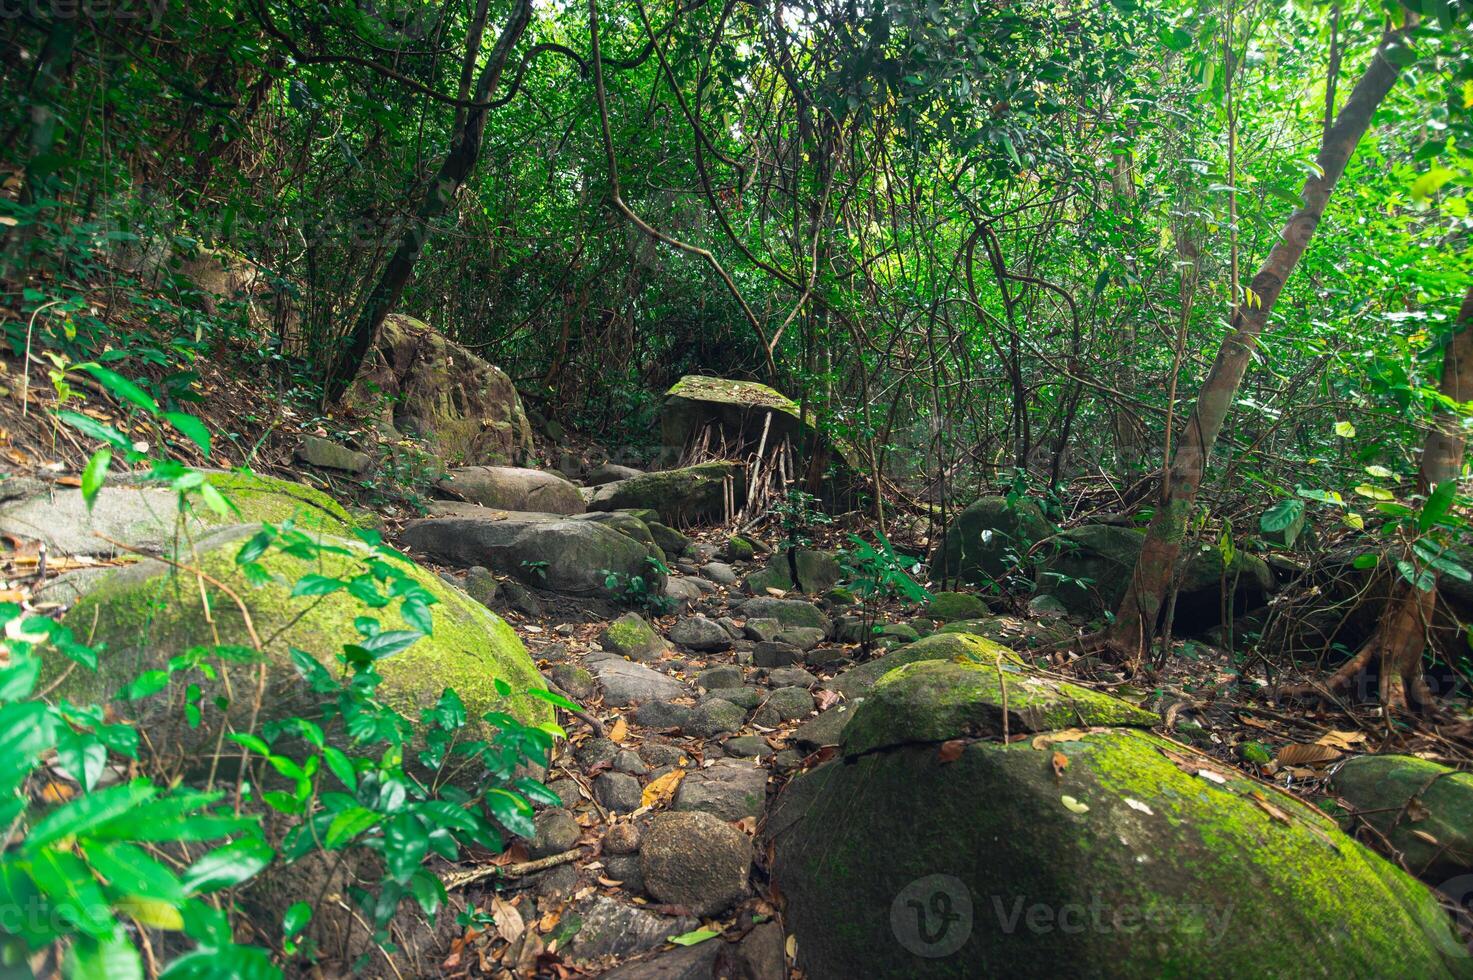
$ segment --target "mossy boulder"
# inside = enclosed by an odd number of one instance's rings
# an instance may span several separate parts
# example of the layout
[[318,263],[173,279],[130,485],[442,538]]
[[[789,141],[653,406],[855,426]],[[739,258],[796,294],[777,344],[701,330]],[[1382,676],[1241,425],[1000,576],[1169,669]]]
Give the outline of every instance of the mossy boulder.
[[532,433],[528,418],[513,382],[504,372],[414,317],[392,313],[383,323],[376,348],[366,361],[345,400],[355,410],[377,417],[400,432],[422,439],[449,465],[512,464],[522,463],[532,452]]
[[973,584],[987,584],[1000,579],[1010,572],[1026,566],[1026,557],[1034,544],[1050,535],[1054,530],[1035,501],[1025,498],[1013,501],[1001,496],[987,496],[976,501],[957,514],[948,528],[938,552],[933,558],[933,577],[956,577]]
[[980,597],[967,593],[943,591],[935,593],[927,607],[926,614],[929,618],[946,622],[985,618],[990,614],[989,608]]
[[778,552],[771,557],[767,566],[749,575],[742,585],[750,593],[761,595],[769,589],[784,591],[799,591],[814,595],[822,594],[837,585],[842,577],[842,571],[836,558],[831,554],[811,549],[795,549],[790,552]]
[[587,505],[589,511],[607,511],[638,508],[656,511],[667,525],[684,525],[723,520],[728,500],[741,500],[745,491],[745,469],[738,463],[710,462],[687,467],[649,473],[597,487]]
[[664,583],[651,567],[649,561],[659,551],[601,522],[584,519],[511,516],[505,519],[457,517],[417,520],[406,526],[400,537],[407,546],[445,563],[461,567],[480,565],[514,577],[527,584],[559,592],[620,597],[619,585],[608,585],[608,572],[626,578],[642,576],[658,590]]
[[668,644],[639,613],[628,612],[611,622],[599,639],[603,648],[632,660],[641,661],[656,659],[669,648]]
[[1331,786],[1333,793],[1351,807],[1341,823],[1350,833],[1370,829],[1364,839],[1373,846],[1391,846],[1409,868],[1434,887],[1473,870],[1473,773],[1461,772],[1428,760],[1398,754],[1354,757],[1336,771]]
[[672,560],[685,554],[692,544],[692,539],[684,534],[657,521],[647,522],[647,528],[654,541],[666,556]]
[[[1145,532],[1135,528],[1093,523],[1066,530],[1046,540],[1042,546],[1046,556],[1036,569],[1035,583],[1038,594],[1056,598],[1070,614],[1090,619],[1116,610],[1128,586],[1144,542]],[[1228,564],[1217,547],[1209,545],[1184,550],[1179,560],[1179,589],[1174,618],[1179,629],[1187,631],[1204,630],[1221,622],[1224,590],[1233,597],[1232,607],[1238,614],[1262,604],[1275,587],[1273,573],[1262,559],[1238,549]]]
[[[172,490],[140,482],[118,482],[103,487],[90,510],[78,489],[60,489],[17,498],[0,504],[0,534],[44,542],[52,556],[83,555],[108,557],[129,553],[114,542],[147,552],[163,552],[173,549],[179,527],[178,495]],[[200,503],[193,507],[182,524],[188,535],[196,535],[211,527],[234,522],[282,524],[289,519],[304,530],[345,533],[359,526],[357,520],[327,494],[301,483],[244,472],[209,471],[204,479],[222,493],[239,511],[224,518]]]
[[1017,656],[1004,646],[982,637],[963,633],[937,633],[904,645],[883,656],[852,667],[835,677],[826,686],[842,694],[851,701],[865,697],[878,681],[890,671],[919,661],[942,660],[955,660],[994,663],[1000,659],[1015,662]]
[[774,619],[784,627],[808,627],[827,631],[830,625],[827,616],[813,603],[796,599],[785,599],[759,596],[748,600],[741,605],[740,611],[745,619]]
[[749,561],[755,558],[759,548],[752,540],[740,535],[734,535],[729,537],[723,550],[723,556],[732,561]]
[[[258,560],[272,578],[259,586],[249,585],[235,560],[241,547],[261,525],[241,525],[212,531],[197,542],[193,561],[204,574],[227,585],[245,605],[256,636],[261,639],[266,684],[260,723],[293,716],[316,717],[318,699],[292,665],[291,649],[303,650],[336,675],[342,668],[336,659],[345,643],[359,642],[355,618],[372,615],[385,631],[411,629],[394,604],[374,611],[344,590],[324,596],[292,596],[292,586],[307,574],[350,577],[363,571],[368,547],[355,540],[320,534],[316,540],[347,554],[323,553],[311,561],[271,549]],[[105,647],[96,672],[74,668],[59,682],[55,696],[77,703],[109,704],[118,691],[145,671],[163,669],[172,657],[198,646],[254,647],[249,630],[236,602],[219,587],[152,559],[114,571],[88,592],[66,616],[65,623]],[[411,578],[439,601],[431,607],[434,633],[377,662],[384,681],[377,694],[413,721],[449,687],[458,691],[472,719],[498,709],[535,725],[553,720],[549,705],[518,693],[508,700],[497,695],[494,684],[499,678],[518,692],[546,687],[520,640],[508,624],[441,578],[405,561]],[[165,759],[208,759],[223,723],[247,731],[255,680],[255,664],[232,667],[234,698],[220,714],[213,702],[225,689],[192,671],[162,694],[128,703],[121,709],[147,733],[150,751]],[[204,721],[197,729],[187,726],[182,704],[186,680],[204,686]],[[47,682],[65,672],[65,662],[46,663]],[[201,589],[209,594],[210,619],[201,608]]]
[[1223,977],[1466,976],[1473,967],[1450,932],[1447,918],[1425,887],[1354,840],[1312,807],[1146,730],[1152,719],[1123,702],[1004,663],[1001,683],[997,663],[918,662],[885,676],[844,729],[840,756],[791,781],[770,810],[765,833],[774,850],[772,879],[786,899],[786,922],[796,938],[798,966],[816,980],[859,976],[958,977],[998,976]]

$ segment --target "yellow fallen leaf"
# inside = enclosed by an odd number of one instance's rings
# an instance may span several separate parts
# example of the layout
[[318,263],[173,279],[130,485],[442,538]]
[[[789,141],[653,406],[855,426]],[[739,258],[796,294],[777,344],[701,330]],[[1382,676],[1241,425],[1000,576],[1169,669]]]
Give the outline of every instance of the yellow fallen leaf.
[[624,742],[628,736],[628,725],[623,717],[619,717],[609,731],[608,736],[611,741],[618,743]]
[[643,788],[641,805],[645,807],[662,806],[669,802],[686,774],[685,770],[675,769],[653,780]]
[[1075,814],[1082,814],[1089,811],[1089,806],[1068,795],[1063,795],[1061,800],[1065,807]]
[[1084,729],[1073,728],[1039,735],[1032,740],[1032,747],[1036,749],[1043,749],[1056,743],[1078,741],[1090,733]]

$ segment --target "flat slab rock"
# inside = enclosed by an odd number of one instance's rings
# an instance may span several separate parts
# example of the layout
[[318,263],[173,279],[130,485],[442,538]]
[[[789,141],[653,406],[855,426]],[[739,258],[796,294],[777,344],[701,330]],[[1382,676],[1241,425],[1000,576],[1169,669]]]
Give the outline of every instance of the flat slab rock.
[[589,668],[604,691],[605,702],[612,706],[624,706],[651,701],[662,701],[693,694],[687,686],[674,678],[643,665],[612,657],[589,662]]
[[579,911],[582,921],[580,929],[571,939],[568,950],[576,959],[593,960],[608,956],[625,956],[651,949],[665,943],[668,936],[682,934],[696,927],[698,921],[689,917],[666,917],[646,910],[623,904],[605,896],[599,896]]

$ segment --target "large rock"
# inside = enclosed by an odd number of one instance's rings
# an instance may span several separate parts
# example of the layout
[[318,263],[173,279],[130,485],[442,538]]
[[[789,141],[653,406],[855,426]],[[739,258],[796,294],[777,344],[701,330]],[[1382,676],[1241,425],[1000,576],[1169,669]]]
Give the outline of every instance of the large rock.
[[[1074,616],[1093,617],[1115,611],[1124,595],[1143,544],[1144,531],[1113,525],[1082,525],[1049,538],[1042,545],[1045,557],[1035,572],[1038,594],[1054,596]],[[1238,549],[1226,570],[1222,554],[1215,546],[1207,545],[1184,551],[1180,558],[1180,587],[1175,610],[1175,621],[1181,630],[1204,629],[1220,623],[1223,589],[1234,596],[1233,607],[1238,613],[1261,605],[1276,585],[1271,571],[1263,560]]]
[[536,512],[563,515],[580,514],[585,510],[583,499],[577,487],[557,474],[533,469],[499,466],[471,466],[451,469],[438,485],[442,490],[483,506],[510,511]]
[[679,935],[695,927],[696,921],[689,917],[672,918],[618,902],[606,896],[600,895],[592,898],[588,903],[564,913],[565,919],[570,917],[580,926],[568,943],[568,950],[575,959],[594,960],[608,956],[626,956],[663,945],[671,935]]
[[1027,497],[1013,501],[1001,496],[987,496],[974,502],[954,517],[933,560],[932,576],[938,578],[945,576],[976,584],[989,584],[1028,565],[1027,557],[1034,544],[1048,536],[1053,530],[1037,503]]
[[[89,512],[80,490],[57,489],[0,503],[0,534],[44,542],[51,555],[112,557],[125,551],[112,542],[155,553],[173,549],[178,529],[178,493],[158,486],[139,482],[103,486]],[[249,473],[213,471],[204,476],[237,510],[223,517],[201,504],[192,507],[182,526],[191,537],[210,527],[234,522],[282,524],[290,519],[300,529],[344,534],[358,527],[353,517],[330,496],[303,484]]]
[[803,600],[757,597],[748,600],[741,605],[740,612],[748,619],[773,619],[784,627],[815,628],[827,631],[830,625],[827,616],[814,604]]
[[727,823],[707,813],[697,812],[668,812],[655,815],[649,829],[644,833],[640,853],[640,866],[646,890],[655,898],[667,904],[686,909],[697,916],[708,917],[722,913],[745,895],[752,856],[751,839]]
[[705,432],[708,445],[725,445],[729,452],[756,453],[766,433],[766,452],[770,452],[787,439],[806,468],[823,475],[821,496],[830,504],[850,504],[859,483],[852,447],[813,426],[812,416],[805,422],[799,405],[771,387],[755,382],[687,374],[668,390],[661,416],[661,459],[667,466],[687,456]]
[[653,576],[649,548],[623,534],[593,521],[572,519],[554,520],[512,517],[503,520],[453,517],[412,521],[402,532],[403,543],[444,563],[462,567],[482,565],[538,587],[571,594],[595,594],[617,596],[617,590],[609,587],[605,579],[610,571],[627,576]]
[[842,570],[836,558],[830,554],[810,549],[793,549],[792,551],[775,553],[770,559],[767,567],[749,575],[743,585],[746,590],[757,595],[763,595],[769,588],[785,592],[794,590],[813,595],[820,595],[835,587],[842,580]]
[[726,502],[728,498],[741,501],[745,492],[745,469],[739,463],[709,462],[689,467],[654,472],[606,484],[596,489],[587,504],[589,511],[608,511],[626,509],[648,509],[658,512],[662,522],[671,526],[720,521],[726,517]]
[[968,660],[991,664],[1015,659],[1015,655],[1004,646],[982,637],[965,633],[939,633],[902,646],[883,656],[852,667],[836,676],[825,686],[852,701],[863,698],[885,674],[900,667],[923,660]]
[[[1342,822],[1348,831],[1363,831],[1362,821],[1371,829],[1364,839],[1374,847],[1390,845],[1406,866],[1431,885],[1441,885],[1458,876],[1473,873],[1473,773],[1456,771],[1428,760],[1398,755],[1359,756],[1343,764],[1333,776],[1332,791],[1352,808]],[[1473,885],[1465,885],[1465,891],[1473,891]]]
[[689,696],[692,692],[678,680],[643,665],[616,658],[610,657],[591,663],[590,668],[604,691],[604,701],[611,706],[622,706]]
[[524,408],[511,380],[502,371],[413,317],[393,313],[385,319],[377,344],[346,397],[352,407],[381,419],[399,431],[426,440],[436,455],[451,465],[522,463],[532,450],[532,434]]
[[996,665],[922,661],[885,676],[845,729],[840,756],[791,781],[768,815],[767,833],[775,850],[772,879],[787,901],[786,922],[797,941],[798,966],[816,980],[862,976],[953,977],[995,976],[1456,976],[1470,972],[1443,913],[1424,886],[1339,831],[1332,820],[1294,798],[1147,731],[1148,718],[1122,702],[1007,664],[1000,681]]
[[[270,577],[252,587],[235,560],[243,544],[261,529],[257,524],[216,529],[196,542],[193,561],[203,573],[230,586],[249,611],[251,625],[263,644],[265,684],[260,723],[293,716],[316,717],[319,700],[293,666],[291,651],[304,650],[336,676],[344,644],[361,642],[355,619],[372,615],[385,631],[412,629],[395,603],[373,610],[344,589],[321,596],[292,596],[292,586],[308,573],[346,579],[366,572],[367,545],[326,534],[316,540],[341,552],[303,559],[272,548],[256,560]],[[236,603],[221,588],[152,559],[116,570],[91,589],[67,615],[64,622],[105,647],[96,672],[77,669],[66,672],[54,694],[78,704],[105,704],[144,671],[164,669],[172,657],[196,647],[252,647],[251,633]],[[413,721],[448,688],[456,689],[473,720],[492,710],[508,711],[528,723],[551,722],[553,713],[544,702],[519,693],[546,686],[511,626],[440,578],[406,561],[402,567],[432,597],[433,634],[377,661],[384,680],[376,695]],[[128,703],[125,711],[147,735],[151,751],[162,758],[208,759],[225,719],[238,731],[248,731],[256,666],[233,666],[235,696],[221,714],[213,701],[225,688],[195,670],[182,675],[165,693]],[[187,726],[182,705],[187,681],[203,686],[204,722],[197,727]],[[496,693],[494,681],[503,680],[518,694],[505,700]],[[47,662],[47,677],[60,677],[67,663]],[[211,619],[201,610],[201,590],[210,593]]]

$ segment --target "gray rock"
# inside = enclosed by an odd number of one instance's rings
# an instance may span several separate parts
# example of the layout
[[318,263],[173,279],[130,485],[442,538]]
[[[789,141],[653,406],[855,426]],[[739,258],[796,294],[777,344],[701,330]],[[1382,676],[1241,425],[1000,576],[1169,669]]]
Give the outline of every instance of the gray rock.
[[753,653],[753,662],[756,666],[769,668],[789,666],[802,660],[803,654],[799,648],[791,644],[777,641],[764,641],[756,644]]
[[825,632],[816,628],[798,627],[794,628],[786,628],[775,636],[775,642],[791,644],[804,651],[813,648],[825,638]]
[[837,647],[821,647],[808,651],[804,657],[804,662],[813,667],[822,667],[846,663],[850,658],[850,651],[846,649]]
[[623,749],[616,754],[612,761],[615,770],[638,776],[647,773],[649,768],[637,752],[632,749]]
[[620,659],[611,659],[594,662],[591,668],[604,692],[605,702],[612,706],[625,706],[643,702],[662,701],[689,695],[690,691],[679,681],[645,666]]
[[609,854],[604,857],[605,876],[621,883],[621,887],[624,892],[631,895],[641,895],[646,891],[641,869],[640,859],[638,853],[623,853],[621,854]]
[[640,846],[641,836],[639,829],[633,822],[620,822],[611,826],[605,834],[602,847],[604,854],[625,854],[637,852]]
[[645,888],[651,896],[663,902],[688,909],[696,915],[706,917],[721,914],[746,895],[753,847],[747,836],[711,814],[703,812],[666,812],[655,815],[641,845],[640,862]]
[[643,475],[643,471],[631,467],[614,464],[606,462],[589,470],[584,479],[585,485],[589,487],[594,487]]
[[646,741],[639,749],[641,756],[653,766],[662,767],[673,767],[689,762],[689,754],[678,746],[660,742]]
[[684,534],[658,521],[646,523],[656,543],[672,560],[684,554],[691,543],[691,539]]
[[627,576],[649,576],[649,547],[600,522],[570,518],[551,519],[524,515],[512,518],[450,517],[411,521],[400,535],[407,546],[444,563],[464,567],[480,564],[534,586],[560,592],[618,597],[618,589],[605,584],[609,571]]
[[545,902],[555,902],[568,898],[578,887],[578,872],[573,864],[563,864],[537,874],[535,880],[535,888],[538,899]]
[[704,704],[713,700],[723,700],[747,710],[755,709],[763,699],[760,691],[753,687],[740,686],[734,687],[712,689],[702,696],[699,703]]
[[294,457],[299,461],[318,468],[331,469],[356,474],[366,472],[372,465],[372,458],[366,454],[349,448],[331,440],[306,434],[294,452]]
[[729,756],[737,758],[765,758],[772,755],[775,751],[765,739],[756,735],[730,737],[722,744],[722,748]]
[[498,597],[500,590],[500,583],[490,571],[483,566],[472,566],[467,572],[464,584],[464,591],[474,599],[484,605],[491,607]]
[[710,737],[739,731],[745,722],[747,710],[723,699],[713,699],[699,705],[694,711],[684,730],[699,737]]
[[809,687],[816,683],[817,679],[812,674],[800,667],[781,667],[768,670],[766,678],[775,687]]
[[708,669],[699,673],[696,677],[697,686],[710,690],[742,686],[744,678],[741,668],[729,664]]
[[735,821],[747,816],[758,817],[763,812],[766,796],[767,772],[750,761],[735,759],[718,759],[709,766],[690,773],[681,783],[672,802],[672,808],[677,811],[702,811],[727,821]]
[[802,749],[810,752],[822,747],[839,745],[842,732],[852,714],[852,710],[847,705],[839,704],[831,707],[817,716],[799,726],[793,733],[793,741]]
[[701,599],[703,592],[695,579],[679,577],[671,577],[666,580],[662,594],[679,604],[683,607]]
[[670,729],[687,730],[691,723],[694,709],[690,706],[665,701],[653,700],[640,705],[635,712],[635,722],[643,727],[661,730]]
[[669,634],[671,641],[694,650],[703,652],[724,650],[730,647],[732,639],[723,627],[708,618],[698,615],[681,620],[671,630]]
[[589,905],[574,910],[581,920],[581,927],[569,942],[568,950],[575,958],[589,960],[610,956],[626,956],[662,945],[668,936],[684,933],[695,926],[696,920],[689,917],[671,918],[620,903],[606,896],[595,896]]
[[636,661],[645,661],[657,659],[668,649],[668,645],[641,615],[634,612],[628,612],[618,618],[605,629],[600,638],[600,642],[604,648]]
[[740,608],[746,618],[767,618],[776,619],[786,627],[812,627],[827,631],[829,624],[828,618],[815,604],[801,600],[758,597],[747,600]]
[[468,501],[483,506],[502,510],[564,515],[582,513],[585,509],[582,497],[575,486],[559,474],[516,467],[490,466],[471,466],[451,469],[439,484],[441,488]]
[[592,697],[596,687],[593,675],[588,670],[573,664],[564,663],[553,666],[549,673],[551,681],[572,699],[582,701]]
[[557,795],[563,807],[573,807],[582,799],[581,788],[576,780],[565,777],[554,780],[547,784],[548,789]]
[[582,768],[587,769],[600,764],[611,763],[614,757],[620,749],[618,744],[607,738],[593,738],[578,746],[574,753],[574,758]]
[[712,562],[701,566],[700,573],[712,582],[724,585],[732,585],[736,583],[737,579],[736,573],[729,564]]
[[569,812],[560,808],[553,808],[542,811],[534,818],[536,830],[535,834],[529,846],[529,856],[535,859],[565,852],[576,846],[582,830]]
[[757,617],[747,619],[743,628],[743,633],[748,639],[760,642],[775,640],[778,634],[782,632],[784,627],[780,621],[773,618]]
[[794,687],[779,688],[771,692],[760,707],[754,719],[754,723],[768,727],[772,727],[782,722],[794,721],[805,717],[812,712],[814,705],[814,698],[804,687]]
[[639,808],[642,801],[642,788],[638,779],[624,772],[606,771],[594,779],[594,790],[599,802],[612,813],[629,813]]
[[500,593],[510,607],[530,617],[540,617],[545,611],[542,601],[528,589],[516,582],[508,581],[501,586]]

